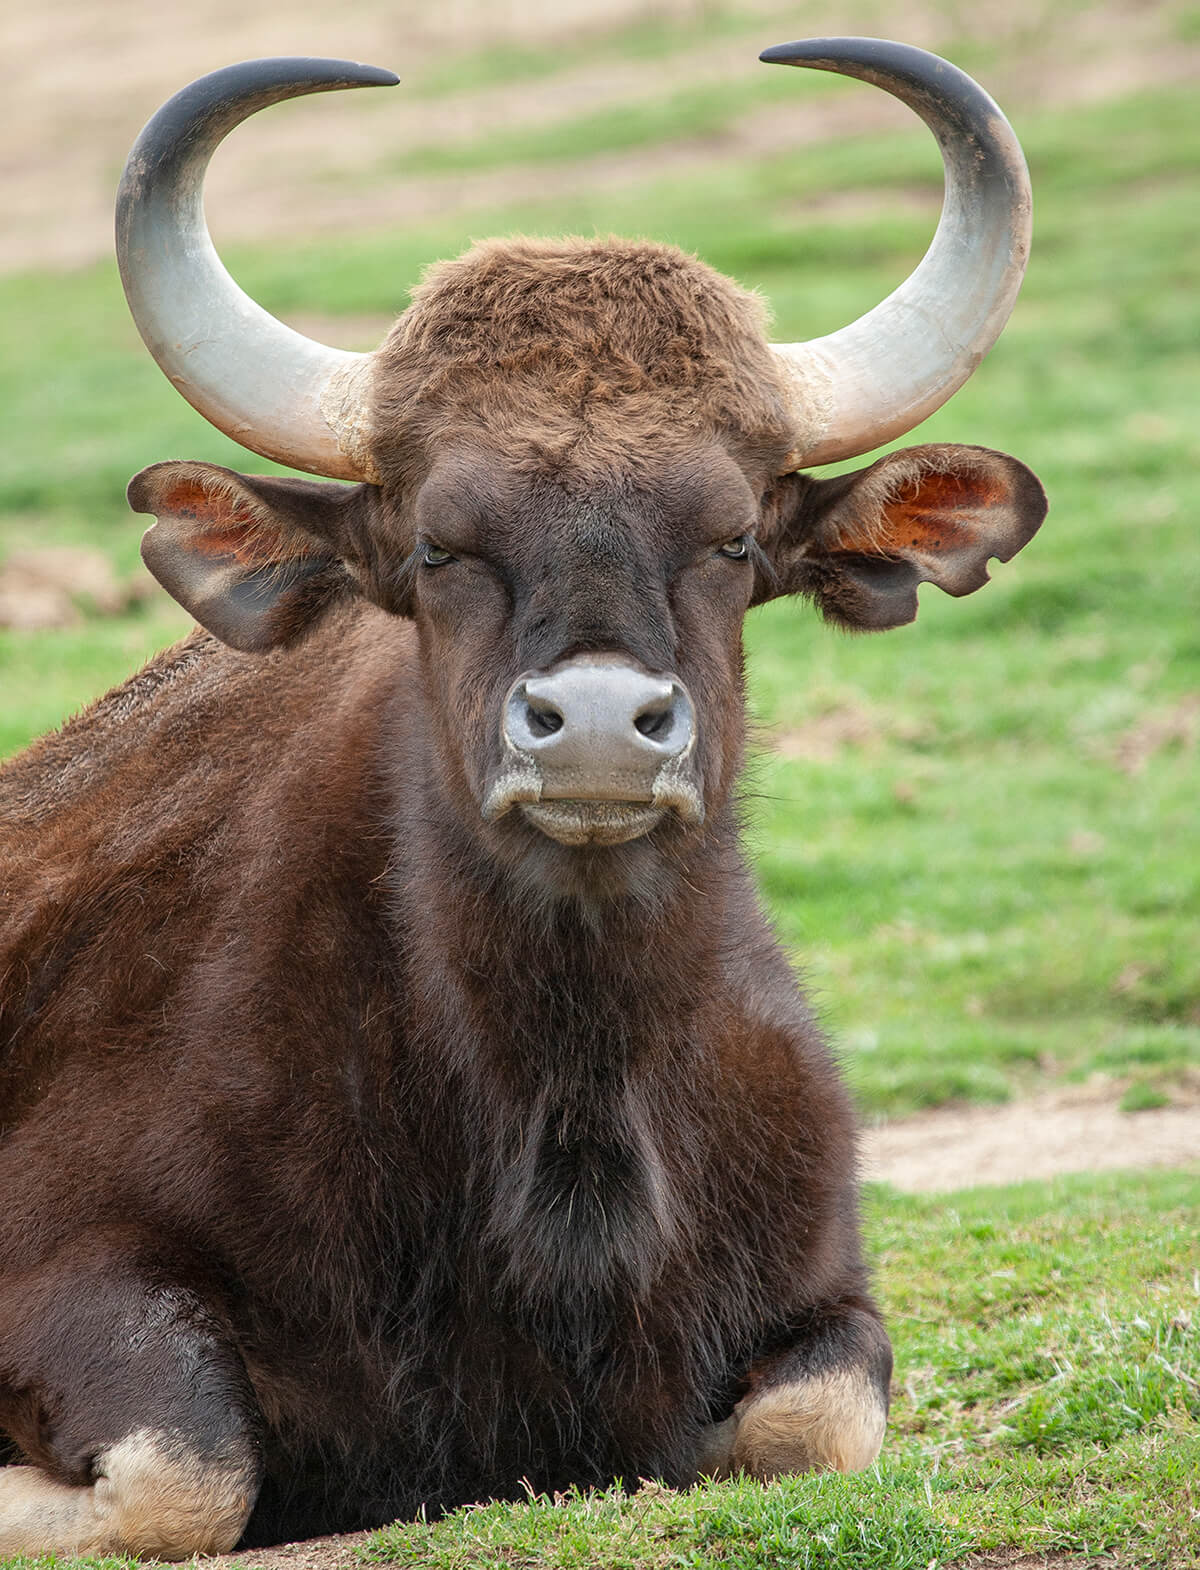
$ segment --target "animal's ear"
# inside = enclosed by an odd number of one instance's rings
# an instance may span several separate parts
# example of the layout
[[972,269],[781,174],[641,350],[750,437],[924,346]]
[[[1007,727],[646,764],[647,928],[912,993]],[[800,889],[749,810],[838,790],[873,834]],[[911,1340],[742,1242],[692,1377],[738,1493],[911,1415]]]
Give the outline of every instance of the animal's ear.
[[774,496],[763,543],[775,576],[755,595],[759,601],[790,592],[812,596],[827,619],[853,630],[882,630],[911,622],[918,613],[917,585],[928,580],[955,597],[971,593],[988,581],[987,561],[992,557],[1008,562],[1035,534],[1048,510],[1044,490],[1030,470],[1011,457],[987,449],[952,445],[930,445],[889,453],[866,469],[826,480],[790,475]]
[[264,476],[247,476],[210,464],[166,461],[143,470],[131,480],[126,496],[134,511],[155,514],[158,521],[142,537],[142,557],[154,577],[213,635],[239,651],[260,652],[294,641],[341,596],[354,592],[356,585],[345,564],[357,514],[366,503],[361,493],[372,489]]

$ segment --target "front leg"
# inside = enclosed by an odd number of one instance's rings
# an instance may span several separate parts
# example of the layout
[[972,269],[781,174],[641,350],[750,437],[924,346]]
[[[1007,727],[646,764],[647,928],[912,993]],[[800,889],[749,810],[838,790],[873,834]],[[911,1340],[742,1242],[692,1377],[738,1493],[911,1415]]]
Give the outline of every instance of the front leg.
[[28,1464],[0,1465],[0,1560],[13,1556],[145,1555],[168,1560],[231,1549],[241,1535],[259,1487],[261,1421],[244,1368],[218,1307],[193,1272],[157,1258],[157,1247],[130,1231],[79,1237],[41,1265],[0,1281],[0,1448],[11,1453],[10,1440]]
[[748,1389],[728,1419],[705,1432],[696,1465],[697,1475],[723,1477],[743,1473],[766,1481],[780,1475],[813,1471],[861,1471],[872,1463],[880,1451],[886,1425],[892,1364],[891,1344],[875,1312],[860,1304],[841,1304],[809,1313],[789,1343],[757,1360],[748,1372]]

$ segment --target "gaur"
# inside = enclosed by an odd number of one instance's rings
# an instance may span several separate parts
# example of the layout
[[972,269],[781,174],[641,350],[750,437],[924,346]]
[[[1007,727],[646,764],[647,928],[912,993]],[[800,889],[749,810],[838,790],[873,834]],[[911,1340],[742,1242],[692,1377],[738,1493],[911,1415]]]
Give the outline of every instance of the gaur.
[[135,319],[156,360],[190,402],[247,448],[325,480],[247,476],[201,462],[158,462],[130,483],[149,568],[201,627],[0,772],[0,1533],[0,1554],[144,1553],[169,1558],[358,1527],[477,1499],[623,1480],[864,1468],[883,1439],[892,1358],[859,1243],[853,1111],[828,1049],[763,913],[739,844],[736,788],[745,744],[741,626],[749,608],[781,594],[807,597],[836,625],[878,631],[912,620],[922,580],[965,596],[1032,537],[1046,509],[1040,484],[1017,460],[977,446],[919,445],[830,479],[805,470],[872,451],[916,425],[965,381],[1002,328],[1018,289],[1030,233],[1028,184],[1018,143],[991,99],[952,66],[903,45],[845,38],[779,46],[763,58],[862,76],[910,103],[937,133],[948,171],[944,214],[929,254],[896,293],[857,322],[814,343],[770,345],[759,299],[679,250],[655,242],[496,240],[432,269],[377,353],[345,355],[292,333],[240,293],[214,254],[200,209],[204,168],[219,139],[254,110],[298,94],[394,81],[390,74],[337,61],[268,59],[213,73],[169,101],[134,146],[118,200],[118,256]]

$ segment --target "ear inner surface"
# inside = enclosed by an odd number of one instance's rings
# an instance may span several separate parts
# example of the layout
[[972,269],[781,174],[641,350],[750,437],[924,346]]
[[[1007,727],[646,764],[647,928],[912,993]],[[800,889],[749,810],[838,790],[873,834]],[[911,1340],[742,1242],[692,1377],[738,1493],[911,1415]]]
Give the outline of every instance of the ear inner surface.
[[884,555],[904,558],[920,571],[921,581],[932,581],[952,595],[966,595],[988,582],[987,561],[992,556],[1006,562],[1028,542],[1042,518],[1031,525],[1028,511],[1020,505],[1016,477],[1006,472],[1006,465],[960,462],[945,468],[930,466],[935,460],[912,454],[891,455],[867,472],[862,481],[828,517],[820,539],[827,550],[866,556]]
[[154,513],[158,520],[142,539],[142,556],[148,568],[168,592],[217,638],[243,652],[260,652],[294,640],[349,582],[344,566],[329,548],[275,509],[232,471],[197,464],[165,463],[141,472],[129,485],[129,501],[134,510]]
[[856,475],[815,482],[803,498],[801,536],[794,541],[787,588],[813,595],[826,615],[844,625],[873,630],[904,624],[917,616],[917,585],[928,580],[955,597],[971,593],[988,581],[988,559],[1009,560],[1032,538],[1047,511],[1044,491],[1030,471],[1014,459],[986,449],[961,446],[933,445],[889,454]]

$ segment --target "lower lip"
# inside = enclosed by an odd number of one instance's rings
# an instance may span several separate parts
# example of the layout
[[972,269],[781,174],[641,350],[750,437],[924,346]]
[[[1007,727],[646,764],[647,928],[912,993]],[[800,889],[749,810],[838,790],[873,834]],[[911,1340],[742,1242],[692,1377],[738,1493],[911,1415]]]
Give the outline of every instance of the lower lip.
[[645,835],[661,820],[666,809],[644,804],[563,800],[521,804],[520,809],[527,820],[544,834],[562,844],[574,846],[621,844]]

